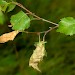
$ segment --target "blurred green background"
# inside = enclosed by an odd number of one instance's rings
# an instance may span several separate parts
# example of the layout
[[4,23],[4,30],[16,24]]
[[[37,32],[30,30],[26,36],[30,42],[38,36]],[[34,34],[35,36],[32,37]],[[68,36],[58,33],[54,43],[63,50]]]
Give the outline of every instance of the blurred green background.
[[[46,39],[47,43],[46,44],[47,57],[44,57],[44,59],[39,66],[42,71],[42,73],[40,73],[32,68],[28,66],[29,59],[34,49],[35,49],[34,44],[34,43],[38,41],[38,36],[34,34],[31,34],[19,33],[14,40],[15,41],[10,41],[6,43],[2,44],[0,44],[0,75],[75,75],[75,35],[71,36],[67,36],[63,34],[57,33],[56,30],[54,30],[47,34]],[[74,17],[75,17],[75,0],[17,0],[17,2],[20,2],[22,4],[31,11],[41,17],[52,21],[57,23],[59,22],[61,18],[69,16]],[[5,24],[4,25],[0,25],[0,35],[4,33],[12,31],[12,29],[10,28],[8,28],[8,26],[10,23],[10,19],[11,15],[15,14],[22,9],[16,6],[16,8],[12,11],[8,13],[5,14],[5,16],[7,20]],[[30,31],[41,31],[48,30],[50,26],[54,26],[53,25],[40,21],[32,21],[31,23],[31,27],[27,30]],[[42,36],[41,34],[41,40],[42,38],[43,34]],[[23,8],[22,10],[24,11]]]

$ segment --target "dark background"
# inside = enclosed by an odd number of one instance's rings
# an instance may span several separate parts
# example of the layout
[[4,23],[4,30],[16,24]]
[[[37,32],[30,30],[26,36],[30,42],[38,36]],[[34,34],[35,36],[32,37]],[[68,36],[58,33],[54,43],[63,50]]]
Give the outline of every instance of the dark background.
[[[0,44],[0,75],[75,75],[75,35],[71,36],[67,36],[63,34],[56,32],[56,29],[47,34],[46,39],[47,43],[46,44],[47,57],[44,57],[44,59],[39,66],[42,71],[42,73],[40,73],[32,68],[28,66],[29,59],[32,53],[35,48],[34,43],[38,41],[38,36],[35,34],[33,34],[19,33],[14,40],[15,41],[10,41],[3,44]],[[19,2],[25,6],[28,9],[39,16],[43,18],[47,19],[56,23],[58,23],[59,22],[61,18],[71,16],[71,17],[75,17],[75,0],[17,0],[17,2]],[[53,25],[45,22],[39,21],[31,21],[31,25],[28,31],[43,31],[48,30],[50,26],[54,26]],[[8,24],[10,24],[10,19],[11,15],[15,14],[19,11],[21,10],[17,5],[16,8],[12,11],[8,13],[5,14],[7,19],[6,23],[5,24],[0,26],[0,35],[4,33],[12,31],[12,29],[10,28],[8,28]],[[43,34],[42,36],[41,34],[41,40],[42,38]],[[24,12],[27,12],[25,11],[22,9]]]

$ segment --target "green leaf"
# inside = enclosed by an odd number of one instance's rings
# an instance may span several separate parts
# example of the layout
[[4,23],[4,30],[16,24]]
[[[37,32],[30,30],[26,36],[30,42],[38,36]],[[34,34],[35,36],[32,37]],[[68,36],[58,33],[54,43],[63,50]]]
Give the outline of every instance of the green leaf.
[[1,7],[1,9],[4,13],[5,12],[8,6],[8,4],[5,4],[5,5]]
[[7,11],[8,12],[12,11],[15,7],[16,5],[12,3],[12,1],[16,2],[16,0],[5,0],[9,3]]
[[5,12],[7,8],[8,4],[6,1],[2,0],[0,0],[0,4],[1,10]]
[[5,5],[7,2],[3,0],[0,0],[0,6],[3,5]]
[[4,20],[4,15],[1,10],[1,7],[0,10],[0,24],[2,25],[4,23],[5,19]]
[[20,30],[21,31],[29,28],[30,26],[30,18],[22,11],[20,11],[20,12],[12,16],[11,15],[11,20],[10,21],[13,27],[11,28],[14,30]]
[[[7,9],[7,13],[8,12],[12,11],[15,7],[16,5],[11,2],[12,1],[17,1],[15,0],[7,0],[3,1],[5,0],[0,0],[0,6],[2,7],[2,11],[4,11],[5,13],[6,9]],[[8,10],[7,8],[8,7]]]
[[60,22],[59,21],[59,26],[57,30],[57,32],[63,33],[67,35],[71,35],[70,36],[74,34],[75,34],[75,19],[71,17],[65,17],[67,18],[62,18]]
[[8,7],[7,13],[8,12],[12,11],[15,7],[17,5],[10,3]]

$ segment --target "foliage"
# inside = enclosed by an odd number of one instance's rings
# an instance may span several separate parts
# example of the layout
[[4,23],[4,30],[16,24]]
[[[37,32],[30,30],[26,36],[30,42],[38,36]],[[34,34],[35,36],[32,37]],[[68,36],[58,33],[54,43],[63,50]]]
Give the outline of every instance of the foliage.
[[[55,31],[53,31],[51,32],[50,31],[56,28],[57,28],[57,32],[63,33],[67,35],[74,35],[75,33],[74,28],[75,30],[74,24],[75,26],[75,19],[72,17],[67,17],[64,16],[73,16],[70,14],[65,14],[71,10],[69,9],[67,9],[67,12],[65,11],[64,10],[65,5],[61,4],[61,2],[59,0],[48,0],[44,2],[43,0],[37,1],[33,5],[34,1],[34,0],[31,1],[23,0],[23,2],[27,4],[25,6],[30,7],[28,6],[31,5],[30,8],[32,8],[31,10],[35,11],[35,13],[37,13],[42,16],[46,18],[50,18],[50,19],[55,21],[56,20],[56,22],[61,18],[60,23],[59,21],[58,24],[55,23],[44,19],[37,16],[35,14],[24,8],[24,9],[28,11],[27,13],[26,13],[19,8],[15,7],[16,5],[22,8],[23,8],[23,6],[13,2],[12,0],[0,0],[0,24],[2,29],[0,30],[0,34],[3,34],[0,36],[0,40],[4,38],[6,40],[3,42],[1,42],[5,44],[1,44],[0,46],[1,48],[0,54],[1,52],[0,61],[1,59],[0,66],[0,74],[3,75],[37,75],[37,74],[36,70],[34,70],[28,67],[28,64],[30,56],[32,53],[32,49],[34,48],[33,44],[38,38],[34,35],[31,39],[31,35],[32,33],[37,34],[40,36],[40,34],[44,33],[43,39],[43,43],[46,38],[46,35],[49,31],[50,32],[49,36],[48,34],[46,48],[47,46],[47,56],[45,60],[40,62],[43,64],[39,64],[40,67],[42,71],[42,74],[49,75],[62,75],[60,74],[66,75],[70,75],[75,74],[74,69],[75,66],[74,61],[75,57],[74,45],[75,44],[74,41],[75,40],[73,36],[72,37],[63,35],[64,34],[55,33]],[[19,34],[17,33],[14,35],[11,34],[11,38],[7,37],[9,38],[5,37],[12,32],[9,32],[12,30],[18,30],[18,32],[22,32],[22,34]],[[44,21],[55,25],[57,26],[53,26],[55,27],[48,25],[50,24],[42,23],[43,22],[37,23],[37,21],[33,22],[32,20],[39,20]],[[69,8],[71,1],[72,0],[68,0],[68,4],[67,2],[64,3],[67,3],[67,8]],[[44,32],[39,32],[40,30],[44,30],[43,31],[48,28],[49,26],[50,28],[50,29]],[[12,28],[8,28],[6,24],[8,23],[11,24]],[[4,13],[8,18],[8,22],[5,22],[5,18]],[[40,57],[39,61],[35,62],[35,60],[34,59],[33,63],[38,63],[37,64],[42,60]],[[60,16],[57,20],[55,19],[53,18],[59,15]],[[31,33],[30,35],[26,36],[25,32],[26,33]],[[12,40],[12,36],[14,40],[12,42],[8,40]],[[64,11],[65,15],[61,16]],[[60,5],[59,10],[58,8],[59,4]],[[33,32],[27,32],[29,31],[35,31]],[[15,38],[16,34],[18,36]],[[56,14],[54,14],[55,12],[56,10]],[[70,42],[70,44],[68,43],[66,42]],[[36,54],[35,52],[35,54],[33,53],[35,56]],[[39,58],[38,56],[35,58]],[[62,17],[66,17],[64,18],[63,19]],[[36,49],[34,50],[37,50],[37,46]],[[19,2],[23,3],[22,2],[22,1]],[[64,1],[62,1],[63,4]],[[49,10],[46,9],[49,8]],[[7,31],[9,33],[6,33]],[[35,67],[34,65],[33,69]],[[10,16],[11,13],[11,18]],[[33,19],[30,18],[32,17]],[[25,30],[27,29],[28,31]],[[16,57],[15,55],[16,52]],[[58,4],[56,4],[57,2]],[[38,5],[39,3],[39,7]],[[50,5],[50,9],[49,7]],[[45,14],[46,12],[46,16]],[[10,18],[10,22],[9,20]],[[31,22],[31,26],[30,24]],[[43,25],[45,24],[45,26]],[[12,31],[14,32],[16,31]],[[35,36],[35,40],[34,38]],[[41,37],[40,39],[42,39]],[[6,43],[4,42],[8,42]],[[40,54],[42,54],[41,52]],[[42,4],[44,5],[41,5]],[[36,6],[33,6],[34,5]],[[36,9],[38,10],[35,10]],[[15,11],[16,10],[18,11]],[[40,11],[41,10],[43,11]],[[15,14],[16,13],[18,14]],[[36,18],[33,18],[34,17]],[[36,31],[38,32],[35,32]],[[43,56],[42,57],[43,59]]]
[[10,21],[13,26],[12,29],[14,30],[18,30],[22,31],[29,28],[30,24],[30,18],[22,11],[20,11],[20,12],[15,15],[14,14],[11,18],[11,21]]
[[71,17],[66,17],[68,18],[62,18],[60,22],[59,23],[59,29],[58,27],[57,32],[65,33],[67,35],[71,35],[75,34],[75,19]]

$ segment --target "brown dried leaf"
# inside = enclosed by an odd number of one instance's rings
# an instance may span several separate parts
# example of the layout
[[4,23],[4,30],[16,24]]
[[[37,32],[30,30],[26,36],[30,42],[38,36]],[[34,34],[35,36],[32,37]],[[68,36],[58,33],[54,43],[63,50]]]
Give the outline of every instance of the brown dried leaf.
[[9,41],[10,40],[14,40],[14,39],[19,32],[20,31],[11,31],[13,32],[6,33],[0,36],[0,43],[4,43]]
[[45,43],[44,41],[41,41],[37,43],[36,48],[33,53],[31,57],[30,56],[29,66],[30,66],[37,70],[41,72],[39,68],[38,67],[39,62],[43,60],[43,58],[45,55],[45,45],[44,47]]

